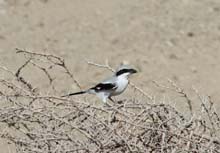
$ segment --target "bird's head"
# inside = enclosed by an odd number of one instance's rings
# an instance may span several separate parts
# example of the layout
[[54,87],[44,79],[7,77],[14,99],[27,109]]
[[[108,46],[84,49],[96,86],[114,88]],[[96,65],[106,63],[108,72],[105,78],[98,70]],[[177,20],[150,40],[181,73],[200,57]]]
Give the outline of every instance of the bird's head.
[[137,73],[137,70],[134,69],[127,65],[121,65],[117,70],[115,73],[116,76],[119,77],[126,77],[126,78],[132,74]]

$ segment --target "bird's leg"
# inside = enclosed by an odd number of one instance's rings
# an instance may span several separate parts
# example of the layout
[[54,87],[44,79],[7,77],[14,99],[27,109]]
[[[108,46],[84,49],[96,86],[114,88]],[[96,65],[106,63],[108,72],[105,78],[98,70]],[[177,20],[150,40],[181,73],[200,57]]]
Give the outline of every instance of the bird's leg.
[[[116,103],[116,101],[114,100],[110,97],[107,98],[114,103],[115,105]],[[117,101],[118,104],[122,104],[124,102],[121,100],[119,101]]]
[[116,102],[110,97],[107,98],[114,103]]
[[107,96],[103,96],[102,99],[104,103],[104,107],[110,107],[110,106],[107,102],[107,98],[110,98]]

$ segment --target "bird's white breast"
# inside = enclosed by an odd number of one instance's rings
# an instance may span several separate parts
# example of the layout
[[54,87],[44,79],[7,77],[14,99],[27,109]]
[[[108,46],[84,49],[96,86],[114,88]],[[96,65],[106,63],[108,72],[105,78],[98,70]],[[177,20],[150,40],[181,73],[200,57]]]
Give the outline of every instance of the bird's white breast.
[[126,88],[128,84],[128,80],[127,77],[121,76],[122,77],[118,77],[116,82],[117,84],[117,89],[110,95],[113,96],[118,95],[122,93]]

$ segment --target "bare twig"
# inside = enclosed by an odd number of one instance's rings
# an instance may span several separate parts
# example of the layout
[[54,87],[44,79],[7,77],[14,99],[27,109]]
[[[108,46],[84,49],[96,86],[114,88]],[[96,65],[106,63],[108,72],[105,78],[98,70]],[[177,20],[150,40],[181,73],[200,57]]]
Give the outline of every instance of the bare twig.
[[32,59],[34,56],[43,57],[50,61],[52,63],[63,68],[66,72],[73,80],[73,81],[77,86],[80,90],[81,88],[81,86],[80,85],[73,75],[69,70],[66,65],[64,59],[63,59],[60,57],[50,54],[37,53],[24,50],[16,48],[16,53],[22,53],[27,54],[31,56]]
[[[200,118],[195,115],[188,118],[183,115],[184,113],[177,110],[172,106],[168,104],[159,103],[149,104],[143,100],[138,104],[135,97],[130,99],[124,104],[115,104],[108,107],[96,106],[90,98],[88,101],[62,98],[51,92],[51,95],[37,94],[33,94],[17,79],[1,78],[0,83],[2,88],[0,92],[0,121],[1,125],[0,130],[0,137],[14,144],[17,152],[22,152],[26,153],[31,152],[42,153],[49,152],[53,153],[60,152],[78,152],[82,153],[95,152],[103,153],[112,152],[117,152],[121,153],[128,152],[150,152],[155,153],[162,152],[167,153],[184,152],[207,153],[218,153],[220,149],[220,143],[218,134],[220,120],[215,108],[214,104],[209,97],[205,99],[196,91],[201,102],[201,110],[205,111]],[[0,67],[0,69],[7,72],[15,78],[21,77],[23,69],[27,70],[36,67],[42,70],[42,74],[45,73],[47,78],[51,82],[56,79],[50,72],[48,68],[57,64],[67,70],[66,76],[71,77],[71,74],[66,67],[63,59],[52,55],[35,53],[27,51],[19,50],[17,52],[27,54],[32,57],[14,73],[5,67]],[[165,89],[171,90],[176,92],[187,99],[188,98],[183,89],[179,87],[171,81],[171,87],[165,87]],[[136,90],[152,101],[152,97],[134,84],[129,84]],[[90,62],[88,64],[108,69],[108,70],[113,71],[109,64],[103,65]],[[39,63],[43,58],[46,62],[46,68]],[[51,83],[48,88],[57,84]],[[193,109],[189,109],[189,114],[192,113]],[[31,78],[25,77],[29,79],[31,84]]]
[[115,68],[114,70],[109,64],[107,59],[105,64],[98,64],[94,62],[87,60],[86,59],[87,64],[99,67],[107,69],[113,72],[115,72]]
[[172,91],[176,92],[186,99],[188,106],[188,107],[190,111],[191,115],[193,115],[192,104],[192,103],[189,97],[186,93],[183,88],[180,88],[179,85],[178,87],[176,83],[169,79],[168,80],[168,81],[171,85],[173,88],[159,84],[158,82],[154,80],[153,83],[158,87],[159,87],[171,90]]

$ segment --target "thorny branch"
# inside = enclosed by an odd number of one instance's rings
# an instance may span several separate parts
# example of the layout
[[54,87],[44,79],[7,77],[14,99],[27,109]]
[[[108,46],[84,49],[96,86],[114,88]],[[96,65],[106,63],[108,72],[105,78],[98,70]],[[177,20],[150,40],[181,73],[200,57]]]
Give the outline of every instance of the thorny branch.
[[[65,60],[60,57],[54,55],[48,54],[37,53],[24,50],[16,48],[16,53],[21,53],[26,54],[30,56],[29,58],[34,58],[34,57],[38,59],[44,58],[50,62],[51,62],[51,65],[49,67],[51,68],[55,66],[53,65],[58,66],[59,66],[63,68],[69,76],[73,79],[74,83],[78,86],[79,89],[81,89],[81,86],[80,85],[73,75],[69,70],[66,65]],[[43,71],[45,71],[44,68]],[[32,63],[33,65],[33,62]]]
[[168,89],[173,91],[181,95],[186,101],[188,105],[189,110],[192,116],[193,114],[193,109],[192,111],[193,107],[192,109],[192,103],[189,97],[186,92],[185,92],[183,88],[179,87],[176,83],[169,79],[168,80],[169,84],[170,82],[171,87],[162,85],[158,83],[158,82],[154,80],[153,83],[158,87]]
[[[15,73],[2,66],[0,67],[0,71],[6,71],[16,79],[12,80],[3,77],[0,81],[0,106],[0,118],[1,128],[0,137],[14,144],[16,148],[17,152],[33,152],[37,153],[54,152],[82,153],[93,152],[122,152],[150,152],[155,153],[162,152],[166,153],[175,152],[213,153],[219,153],[220,147],[219,135],[220,125],[220,120],[213,103],[210,98],[204,100],[200,94],[196,91],[201,102],[201,110],[204,110],[208,121],[201,117],[192,116],[190,119],[184,116],[185,112],[180,112],[173,107],[167,104],[161,104],[149,103],[154,99],[134,84],[129,84],[134,88],[136,92],[140,93],[148,99],[148,102],[140,97],[135,97],[135,99],[129,99],[123,104],[113,104],[110,108],[94,105],[91,100],[86,101],[73,98],[62,98],[54,94],[50,95],[35,94],[28,88],[25,79],[29,79],[28,83],[34,89],[31,78],[21,73],[25,69],[38,68],[43,72],[50,82],[50,86],[54,85],[53,82],[56,78],[50,73],[49,68],[57,66],[61,67],[68,73],[64,74],[74,81],[80,89],[80,86],[66,66],[63,59],[54,55],[38,53],[17,49],[17,53],[23,53],[28,55],[28,59]],[[183,90],[170,80],[171,88],[173,91],[181,95],[187,100],[189,99]],[[105,68],[113,72],[115,71],[107,62],[103,65],[92,62],[88,62],[89,65]],[[38,63],[35,61],[46,61],[46,66]],[[188,113],[193,114],[193,109],[191,104]],[[16,78],[22,77],[24,81]],[[188,101],[190,106],[192,101]]]

